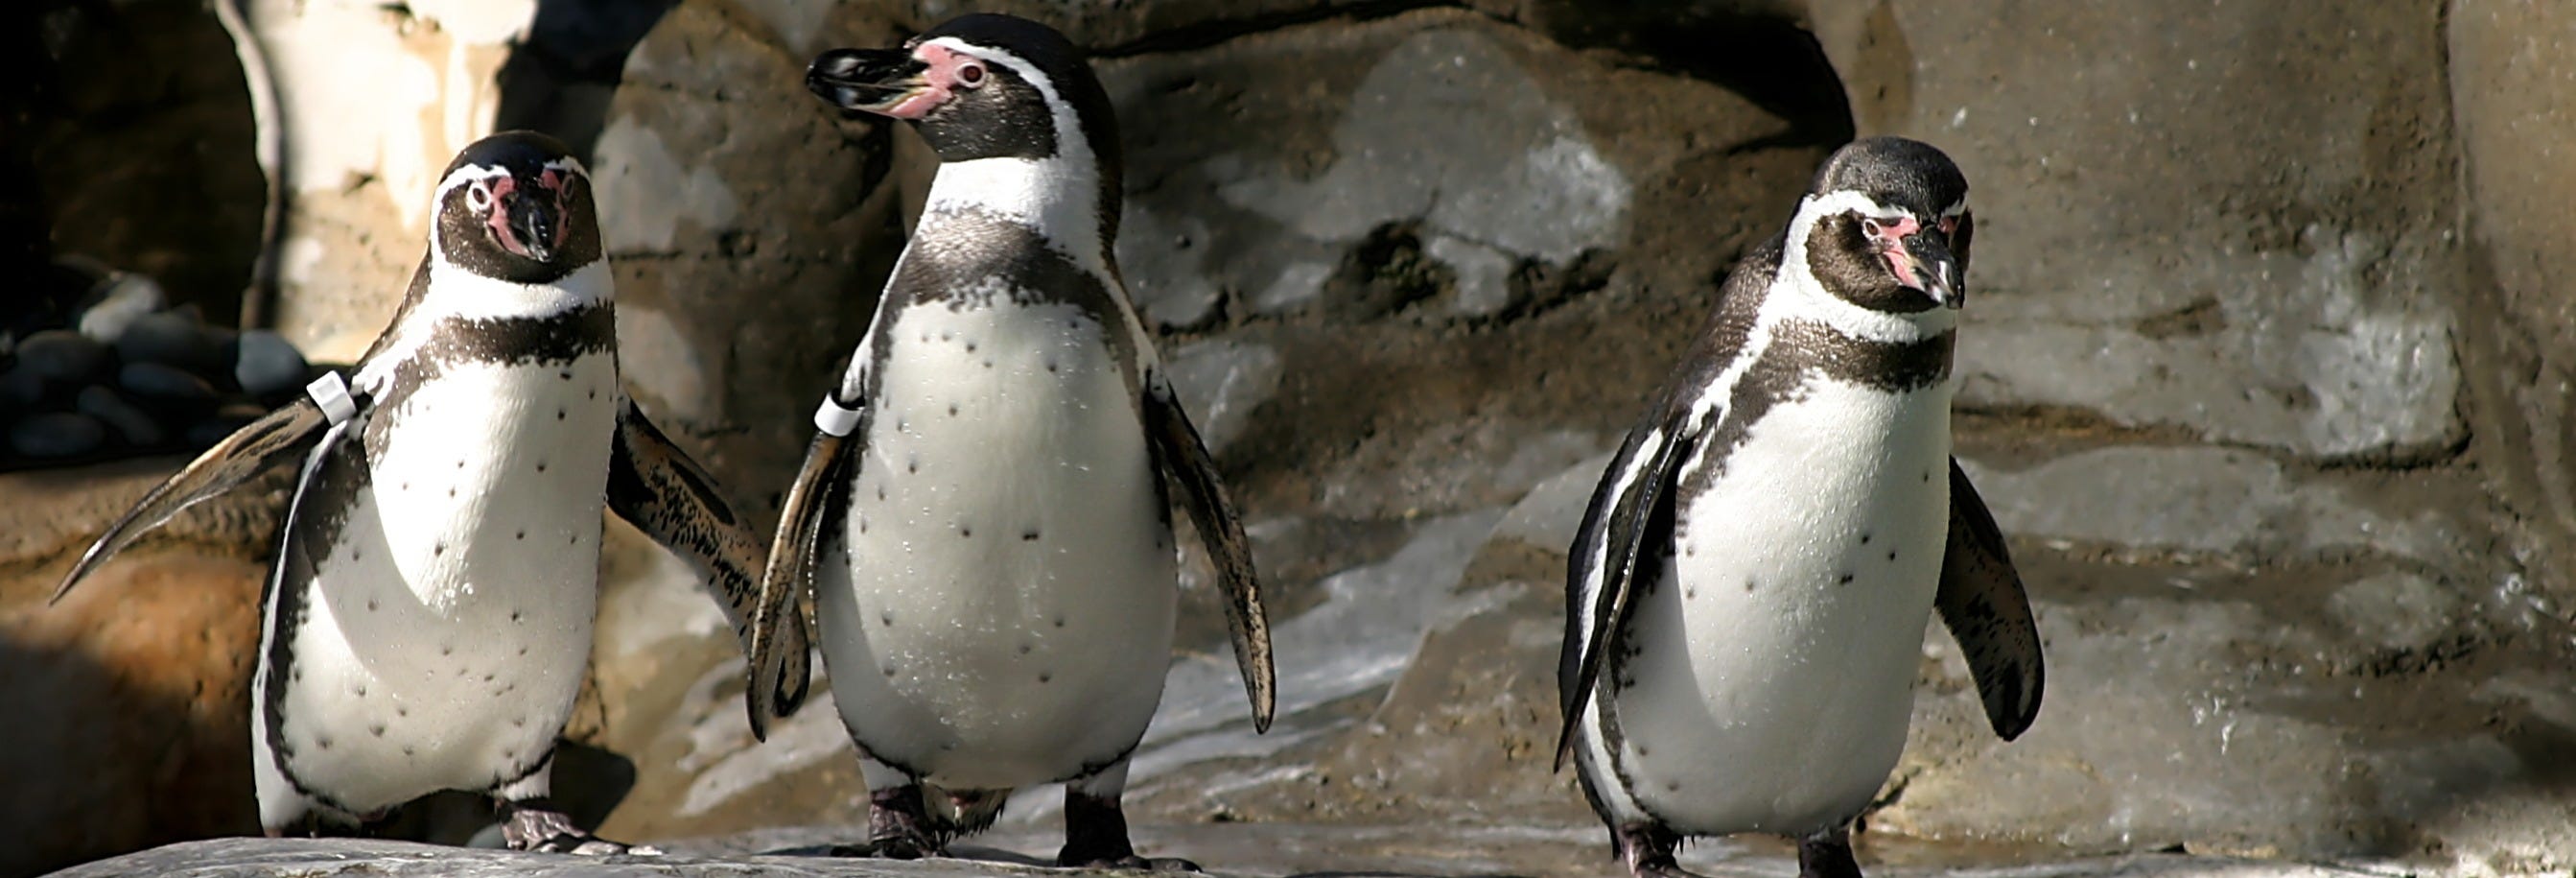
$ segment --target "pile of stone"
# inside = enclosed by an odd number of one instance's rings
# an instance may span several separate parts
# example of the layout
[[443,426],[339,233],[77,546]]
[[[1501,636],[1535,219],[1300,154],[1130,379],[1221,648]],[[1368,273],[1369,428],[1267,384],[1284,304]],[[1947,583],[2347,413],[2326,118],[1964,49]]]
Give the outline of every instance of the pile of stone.
[[308,379],[311,367],[299,351],[276,333],[263,330],[240,331],[208,324],[193,305],[169,308],[162,287],[149,276],[112,270],[75,256],[58,261],[61,275],[88,279],[87,292],[55,319],[0,330],[0,471],[203,449],[294,396]]

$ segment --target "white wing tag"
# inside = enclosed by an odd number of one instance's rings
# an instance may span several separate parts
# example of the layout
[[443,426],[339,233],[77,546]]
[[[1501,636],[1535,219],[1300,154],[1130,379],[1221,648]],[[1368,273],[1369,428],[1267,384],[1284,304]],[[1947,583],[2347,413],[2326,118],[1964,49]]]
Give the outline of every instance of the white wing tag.
[[336,425],[346,422],[356,414],[356,406],[341,375],[336,372],[329,372],[307,385],[307,393],[319,407],[331,424]]
[[815,414],[814,422],[818,429],[836,437],[846,437],[854,430],[859,420],[860,411],[843,407],[827,392]]

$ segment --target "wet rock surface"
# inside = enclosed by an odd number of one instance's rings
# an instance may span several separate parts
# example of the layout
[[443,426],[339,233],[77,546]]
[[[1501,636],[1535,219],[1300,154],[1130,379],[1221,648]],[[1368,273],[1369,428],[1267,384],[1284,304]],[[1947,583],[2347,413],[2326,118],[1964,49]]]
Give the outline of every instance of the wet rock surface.
[[[1046,839],[1001,832],[987,844],[962,845],[956,858],[892,861],[830,856],[829,851],[852,837],[847,828],[796,828],[676,843],[657,856],[623,855],[599,858],[444,848],[388,841],[222,840],[174,845],[56,873],[67,878],[179,872],[210,878],[324,878],[328,876],[416,876],[420,878],[467,878],[490,875],[625,878],[728,876],[755,878],[960,878],[971,876],[1138,874],[1131,872],[1071,870],[1047,867]],[[1186,850],[1215,876],[1332,876],[1545,875],[1581,873],[1591,866],[1557,833],[1440,828],[1425,832],[1350,827],[1274,825],[1148,826],[1135,829],[1140,848],[1157,855]],[[1897,878],[1932,875],[2050,878],[2315,878],[2364,872],[2380,863],[2271,863],[2221,857],[2153,854],[1997,868],[1955,868],[1921,862],[1878,864],[1873,852],[1861,854],[1875,874]],[[1796,874],[1794,853],[1718,844],[1698,847],[1681,857],[1685,867],[1724,878]]]

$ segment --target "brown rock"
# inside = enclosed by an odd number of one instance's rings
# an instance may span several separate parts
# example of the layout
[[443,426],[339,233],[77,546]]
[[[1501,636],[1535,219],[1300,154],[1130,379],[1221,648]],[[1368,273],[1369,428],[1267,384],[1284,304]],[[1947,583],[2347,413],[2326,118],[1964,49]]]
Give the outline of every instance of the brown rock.
[[258,832],[250,777],[249,682],[259,636],[258,607],[265,566],[221,553],[170,548],[133,552],[110,561],[58,606],[45,607],[44,598],[67,564],[24,568],[0,585],[0,702],[17,705],[22,714],[0,730],[0,774],[9,777],[11,793],[0,805],[0,831],[19,841],[0,854],[0,874],[27,874],[174,841]]

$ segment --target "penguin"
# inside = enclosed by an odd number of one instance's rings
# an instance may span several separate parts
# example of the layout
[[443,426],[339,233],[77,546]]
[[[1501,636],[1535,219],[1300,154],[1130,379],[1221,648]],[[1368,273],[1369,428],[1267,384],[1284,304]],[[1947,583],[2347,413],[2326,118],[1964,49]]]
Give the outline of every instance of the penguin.
[[[551,756],[584,677],[593,637],[603,506],[688,561],[712,590],[749,650],[765,547],[705,473],[620,390],[611,281],[585,168],[561,143],[538,133],[508,131],[472,143],[446,168],[434,195],[428,249],[392,322],[345,378],[334,371],[311,383],[307,394],[234,432],[151,491],[95,541],[53,595],[58,602],[105,559],[185,507],[232,488],[271,465],[301,459],[264,598],[251,713],[255,787],[262,826],[273,837],[293,827],[366,822],[409,800],[444,789],[489,793],[499,803],[510,848],[598,854],[628,849],[590,836],[549,801]],[[787,620],[762,674],[774,687],[753,700],[754,732],[802,703],[809,678],[802,620]]]
[[763,585],[762,625],[791,617],[810,593],[825,667],[871,794],[869,854],[897,859],[943,854],[950,839],[988,826],[1014,788],[1064,781],[1066,840],[1057,861],[1071,867],[1196,869],[1184,860],[1137,857],[1120,803],[1131,756],[1157,707],[1170,661],[1179,584],[1168,494],[1175,487],[1212,559],[1257,730],[1267,730],[1276,701],[1267,625],[1248,542],[1214,462],[1178,399],[1123,285],[1113,254],[1122,194],[1119,140],[1110,102],[1081,52],[1056,30],[1016,17],[980,13],[946,22],[893,49],[840,49],[820,54],[807,71],[808,89],[835,107],[907,121],[940,159],[919,220],[847,368],[816,412],[817,435],[788,493]]
[[1616,852],[1636,876],[1683,876],[1673,852],[1683,836],[1760,832],[1797,837],[1802,877],[1857,877],[1848,831],[1892,771],[1905,743],[1926,620],[1935,609],[1962,645],[1993,730],[2009,741],[2029,727],[2039,707],[2044,665],[2033,615],[1999,529],[1951,454],[1952,356],[1973,227],[1965,177],[1945,154],[1922,142],[1886,137],[1854,141],[1826,159],[1783,232],[1749,253],[1722,283],[1713,315],[1606,469],[1569,550],[1567,628],[1559,665],[1562,719],[1556,765],[1574,760],[1587,801],[1611,831]]

